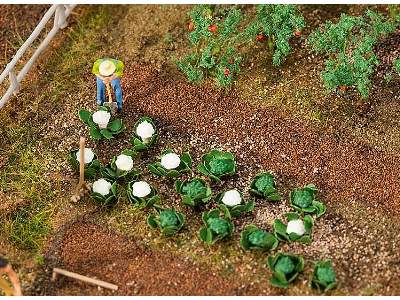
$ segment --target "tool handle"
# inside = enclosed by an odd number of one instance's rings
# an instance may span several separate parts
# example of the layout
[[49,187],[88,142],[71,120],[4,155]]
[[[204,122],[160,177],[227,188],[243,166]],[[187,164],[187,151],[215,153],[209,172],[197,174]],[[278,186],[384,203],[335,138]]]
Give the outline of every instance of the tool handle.
[[85,143],[85,139],[84,137],[80,137],[80,173],[79,183],[78,185],[79,187],[83,186],[84,182],[84,155]]
[[109,103],[113,102],[112,100],[112,96],[110,83],[107,83],[106,86],[108,97],[109,101],[107,102],[111,102]]

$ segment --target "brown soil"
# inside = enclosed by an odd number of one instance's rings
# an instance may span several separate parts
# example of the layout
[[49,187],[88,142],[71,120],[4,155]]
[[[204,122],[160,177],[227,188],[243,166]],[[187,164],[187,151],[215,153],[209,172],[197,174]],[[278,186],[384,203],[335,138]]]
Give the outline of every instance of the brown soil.
[[[312,245],[306,247],[298,244],[280,246],[278,251],[298,253],[305,256],[308,263],[305,275],[287,291],[280,291],[269,286],[267,282],[270,273],[263,264],[266,256],[253,257],[249,255],[224,254],[223,264],[231,266],[233,274],[241,274],[241,282],[249,287],[238,291],[239,282],[216,277],[219,285],[200,290],[192,282],[201,282],[212,269],[210,261],[206,271],[177,276],[185,265],[180,258],[162,258],[172,267],[167,273],[153,272],[150,277],[166,279],[153,281],[137,279],[134,267],[137,263],[137,257],[123,250],[115,254],[116,249],[130,248],[121,237],[112,234],[103,239],[103,228],[81,230],[85,227],[78,224],[61,241],[61,261],[72,270],[122,284],[121,293],[157,294],[162,295],[187,293],[167,283],[172,282],[187,287],[188,294],[305,294],[313,292],[305,288],[313,260],[332,258],[341,284],[338,294],[366,294],[373,293],[393,295],[399,293],[399,268],[396,267],[400,258],[397,248],[400,244],[398,236],[400,206],[397,195],[398,163],[397,157],[375,149],[364,143],[342,136],[341,132],[328,133],[314,128],[305,122],[285,114],[276,109],[255,107],[238,100],[234,92],[225,93],[216,91],[209,87],[199,87],[189,84],[177,74],[171,75],[170,70],[157,71],[152,65],[128,66],[124,78],[125,110],[122,116],[129,129],[139,116],[146,114],[154,118],[161,134],[160,143],[143,161],[151,161],[163,148],[170,147],[178,151],[189,150],[197,164],[202,154],[215,147],[235,152],[238,163],[238,175],[228,180],[221,186],[212,186],[215,193],[229,187],[235,187],[247,192],[248,185],[252,177],[262,170],[271,170],[277,174],[279,190],[287,197],[291,188],[313,182],[320,188],[320,200],[327,204],[328,210],[326,215],[317,221]],[[285,200],[275,205],[257,202],[255,214],[235,220],[236,231],[232,241],[220,247],[242,252],[237,245],[241,229],[248,223],[254,223],[270,231],[273,220],[291,209]],[[159,180],[145,174],[146,178],[158,187],[166,205],[177,207],[186,213],[191,238],[196,239],[200,213],[191,211],[180,204],[179,197],[171,193],[171,182]],[[54,290],[43,293],[58,294],[108,294],[107,291],[81,286],[72,289],[70,285],[60,285]],[[147,248],[140,265],[145,271],[160,265],[160,257]],[[199,242],[191,245],[191,252],[206,256],[214,251]],[[116,148],[103,144],[109,156],[117,154],[127,144],[123,142]],[[116,264],[114,269],[104,269],[104,263],[99,257],[107,258],[106,265]],[[127,218],[124,222],[133,227],[136,220]],[[120,140],[127,141],[130,133],[126,131]],[[221,266],[216,264],[217,274],[221,274]],[[191,258],[183,256],[187,263],[193,263]],[[149,239],[155,238],[158,234],[153,232]],[[171,240],[171,245],[177,244],[176,240]],[[101,240],[104,245],[100,246],[97,240]],[[142,161],[139,166],[146,169]],[[147,276],[147,271],[139,276]],[[97,245],[95,251],[91,245]]]
[[[238,100],[233,92],[226,94],[216,91],[209,87],[200,88],[186,83],[179,75],[159,74],[149,67],[135,66],[128,69],[124,80],[125,84],[126,118],[136,119],[137,115],[137,108],[140,107],[140,113],[150,114],[170,129],[184,134],[190,140],[192,148],[195,137],[210,145],[213,141],[223,145],[227,149],[237,153],[239,164],[246,165],[258,165],[296,181],[296,185],[313,182],[321,188],[325,199],[345,201],[353,201],[386,211],[390,211],[395,216],[400,216],[400,203],[397,196],[400,192],[398,184],[400,162],[397,157],[374,149],[367,144],[341,136],[341,132],[326,133],[326,131],[318,131],[305,123],[283,114],[274,108],[263,109],[259,107],[253,107]],[[289,187],[293,187],[288,180]]]
[[[80,295],[84,294],[95,295],[234,295],[240,293],[246,286],[232,276],[225,278],[214,272],[188,260],[166,253],[156,252],[150,249],[146,249],[138,245],[133,239],[129,239],[115,232],[110,231],[93,224],[84,222],[78,222],[71,225],[65,232],[60,242],[61,246],[57,253],[65,269],[104,280],[119,285],[117,292],[101,289],[71,280],[61,279],[55,292],[56,295]],[[47,294],[54,294],[50,285]]]
[[47,5],[1,5],[0,10],[1,10],[0,21],[0,68],[3,69],[5,65],[11,58],[36,26],[47,10],[51,6]]

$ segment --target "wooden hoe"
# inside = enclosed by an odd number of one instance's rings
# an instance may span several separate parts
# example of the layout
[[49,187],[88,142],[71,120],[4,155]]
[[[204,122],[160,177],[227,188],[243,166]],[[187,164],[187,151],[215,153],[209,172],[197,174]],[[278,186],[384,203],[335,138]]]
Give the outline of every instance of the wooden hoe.
[[114,102],[113,103],[112,90],[110,83],[107,83],[106,86],[108,98],[108,102],[105,102],[104,105],[110,108],[112,114],[116,114],[115,113],[117,109],[117,104],[118,103]]
[[79,182],[75,190],[75,194],[71,196],[71,201],[76,202],[77,202],[82,198],[83,198],[86,193],[91,189],[91,187],[89,183],[85,184],[84,171],[85,164],[84,161],[85,139],[85,138],[84,137],[80,137],[80,156],[79,160],[80,164],[80,173]]

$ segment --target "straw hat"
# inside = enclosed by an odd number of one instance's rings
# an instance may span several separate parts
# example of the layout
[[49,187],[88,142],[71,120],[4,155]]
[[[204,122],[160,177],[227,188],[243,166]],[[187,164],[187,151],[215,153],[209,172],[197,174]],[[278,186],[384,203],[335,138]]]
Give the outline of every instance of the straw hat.
[[116,67],[114,63],[110,60],[105,60],[100,64],[99,69],[100,76],[101,75],[107,77],[112,75],[115,71]]

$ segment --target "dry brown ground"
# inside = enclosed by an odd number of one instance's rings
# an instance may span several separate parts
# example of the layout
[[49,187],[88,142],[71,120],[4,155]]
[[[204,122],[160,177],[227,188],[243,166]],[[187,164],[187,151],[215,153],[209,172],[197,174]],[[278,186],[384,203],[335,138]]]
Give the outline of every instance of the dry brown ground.
[[2,5],[0,6],[1,13],[0,18],[0,69],[4,69],[5,65],[11,58],[36,26],[50,5]]

